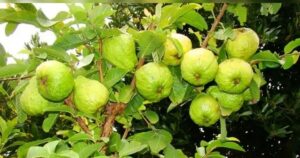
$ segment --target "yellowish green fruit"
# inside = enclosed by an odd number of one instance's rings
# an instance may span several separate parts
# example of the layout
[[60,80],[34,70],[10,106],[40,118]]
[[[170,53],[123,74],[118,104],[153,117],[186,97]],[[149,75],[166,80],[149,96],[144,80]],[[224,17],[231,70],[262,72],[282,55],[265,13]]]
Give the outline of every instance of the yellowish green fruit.
[[[179,65],[181,61],[181,59],[184,54],[192,49],[192,43],[190,39],[186,36],[178,33],[174,33],[169,37],[172,39],[167,39],[165,43],[165,50],[163,59],[163,63],[164,63],[167,65],[171,65],[176,66],[174,65]],[[172,40],[177,41],[182,50],[181,54],[176,47],[176,46]]]
[[143,97],[152,102],[157,102],[164,98],[168,97],[171,91],[173,84],[173,77],[168,67],[163,64],[151,62],[146,64],[136,71],[135,75],[136,79],[136,86],[138,91]]
[[241,59],[236,58],[232,58],[224,61],[220,64],[219,63],[219,68],[215,78],[216,83],[217,83],[219,88],[223,91],[229,93],[233,93],[237,94],[238,93],[242,93],[250,84],[254,73],[249,63]]
[[36,77],[33,77],[28,84],[25,89],[22,93],[20,97],[20,105],[23,111],[29,115],[33,116],[40,115],[44,114],[44,109],[49,106],[50,106],[51,103],[43,97],[42,97],[38,91]]
[[253,100],[253,98],[251,92],[249,88],[247,88],[242,94],[245,101],[249,101]]
[[203,126],[207,127],[212,125],[216,123],[220,117],[220,108],[218,103],[211,95],[205,94],[200,94],[200,95],[193,99],[193,100],[190,106],[189,113],[190,116],[194,123],[198,124],[199,126]]
[[121,68],[129,71],[133,69],[135,66],[137,62],[137,58],[135,48],[135,44],[134,40],[132,36],[128,34],[122,34],[120,35],[105,39],[103,42],[103,57],[107,60],[112,64],[119,68]]
[[109,96],[109,92],[105,86],[98,81],[89,79],[85,77],[81,76],[78,76],[75,80],[75,85],[73,97],[76,108],[81,111],[88,114],[93,114],[101,108],[107,103]]
[[37,67],[36,72],[36,76],[38,87],[38,89],[41,95],[45,98],[52,101],[61,101],[67,97],[72,92],[74,84],[74,80],[72,70],[64,64],[60,62],[53,60],[48,61],[44,62]]
[[182,77],[188,82],[196,86],[203,85],[211,81],[213,81],[218,70],[218,65],[217,60],[215,56],[210,50],[202,48],[198,48],[190,51],[185,54],[181,63],[181,69]]
[[259,44],[259,38],[257,34],[252,29],[246,28],[237,28],[239,29],[234,29],[236,36],[234,40],[229,39],[226,44],[226,51],[230,58],[238,58],[242,59],[247,60],[257,51]]
[[207,93],[211,95],[215,98],[216,98],[219,103],[220,106],[222,111],[222,115],[226,113],[227,113],[228,116],[230,113],[238,111],[242,106],[244,102],[244,99],[242,94],[232,94],[221,91],[219,89],[217,86],[211,86],[207,89]]

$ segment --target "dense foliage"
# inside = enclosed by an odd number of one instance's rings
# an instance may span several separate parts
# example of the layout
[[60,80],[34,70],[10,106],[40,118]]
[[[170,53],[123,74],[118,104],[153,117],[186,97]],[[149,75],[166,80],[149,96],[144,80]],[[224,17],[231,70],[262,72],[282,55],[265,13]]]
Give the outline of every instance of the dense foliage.
[[[38,34],[34,35],[20,52],[29,55],[27,59],[14,59],[16,63],[8,63],[7,58],[13,58],[0,43],[0,134],[0,152],[3,157],[64,157],[75,158],[96,157],[100,158],[113,157],[154,157],[177,158],[196,157],[240,157],[246,155],[259,157],[261,152],[270,157],[277,157],[278,149],[270,152],[259,149],[265,149],[257,141],[267,136],[269,141],[280,138],[292,147],[284,149],[288,156],[296,156],[300,146],[299,105],[299,79],[298,46],[300,46],[300,27],[299,4],[264,3],[260,4],[192,4],[68,4],[69,12],[61,11],[52,19],[47,18],[44,13],[32,4],[8,4],[8,8],[0,9],[0,24],[6,24],[5,32],[8,37],[22,24],[32,25],[43,31],[52,31],[57,37],[53,45],[49,45],[44,41],[40,41]],[[251,138],[254,143],[250,146],[245,144],[248,132],[253,133]],[[225,79],[233,76],[232,84],[238,87],[231,88]],[[239,34],[249,31],[246,37]],[[242,56],[237,50],[243,50]],[[193,73],[196,66],[197,72]]]

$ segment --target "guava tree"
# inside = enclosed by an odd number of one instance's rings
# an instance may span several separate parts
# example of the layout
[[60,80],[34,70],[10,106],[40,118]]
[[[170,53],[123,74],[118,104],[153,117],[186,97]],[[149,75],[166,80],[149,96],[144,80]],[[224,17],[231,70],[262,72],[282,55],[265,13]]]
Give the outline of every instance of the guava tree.
[[[261,22],[270,15],[276,15],[282,4],[257,4],[256,6],[240,4],[197,4],[193,3],[181,4],[97,4],[68,4],[69,12],[61,11],[52,19],[47,18],[43,11],[38,9],[32,4],[8,4],[7,8],[0,10],[0,23],[6,24],[5,32],[8,37],[21,24],[33,25],[43,31],[51,31],[57,36],[54,44],[50,45],[39,40],[38,35],[32,37],[32,41],[20,52],[28,55],[27,59],[15,59],[15,63],[7,63],[7,58],[11,57],[0,44],[0,89],[1,107],[0,130],[0,151],[3,157],[63,157],[76,158],[95,157],[99,158],[114,157],[126,158],[133,157],[151,157],[180,158],[193,157],[197,158],[216,157],[225,157],[227,152],[220,152],[220,148],[245,152],[238,139],[226,131],[226,120],[232,120],[237,113],[241,118],[252,113],[245,107],[254,106],[265,96],[261,94],[261,89],[267,82],[264,78],[263,72],[268,69],[278,69],[285,71],[297,63],[299,55],[297,48],[300,44],[300,38],[291,36],[278,51],[264,49],[265,45],[274,41],[276,36],[276,30],[263,30],[254,26],[257,21]],[[209,140],[197,140],[193,152],[182,150],[179,145],[193,143],[180,141],[189,134],[178,126],[179,122],[187,118],[178,116],[186,116],[199,128],[217,126],[220,134]],[[263,19],[248,19],[252,22],[247,24],[248,10],[252,7],[261,8],[255,14]],[[261,35],[265,31],[267,35]],[[181,108],[189,110],[177,110]]]

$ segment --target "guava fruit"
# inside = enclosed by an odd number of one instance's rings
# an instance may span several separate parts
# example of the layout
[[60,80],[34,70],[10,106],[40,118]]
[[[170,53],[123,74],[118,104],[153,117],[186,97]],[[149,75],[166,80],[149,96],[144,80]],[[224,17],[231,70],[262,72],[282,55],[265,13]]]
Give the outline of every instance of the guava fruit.
[[223,116],[227,116],[231,114],[230,113],[238,111],[242,106],[244,102],[244,99],[242,94],[232,94],[221,91],[219,89],[217,86],[211,86],[207,89],[207,93],[213,96],[218,102],[221,108],[221,112]]
[[161,63],[160,63],[151,62],[144,65],[136,71],[135,75],[136,79],[136,86],[139,93],[145,98],[151,102],[157,102],[164,98],[168,97],[171,91],[173,84],[173,77],[168,67]]
[[87,77],[82,76],[78,76],[75,80],[75,85],[74,89],[73,98],[76,108],[81,111],[88,114],[93,114],[98,110],[104,106],[107,102],[109,98],[109,92],[105,86],[98,81],[86,78]]
[[49,106],[50,106],[50,102],[43,97],[41,95],[38,91],[37,82],[36,77],[34,77],[30,79],[29,83],[25,88],[20,97],[20,105],[23,111],[29,115],[32,116],[40,115],[44,114],[44,109]]
[[181,69],[182,77],[188,82],[196,86],[203,85],[211,81],[213,81],[218,70],[218,65],[217,60],[214,54],[209,50],[202,48],[198,48],[190,51],[185,54],[184,55],[181,64]]
[[218,103],[211,95],[207,94],[201,94],[194,98],[190,106],[189,113],[190,116],[194,123],[198,124],[198,125],[207,127],[212,125],[216,123],[220,117],[220,108]]
[[236,58],[232,58],[224,61],[220,64],[219,63],[219,68],[215,78],[215,80],[217,84],[220,89],[221,90],[228,93],[242,93],[250,84],[254,74],[250,64],[245,61],[241,59]]
[[170,36],[173,40],[178,42],[182,49],[182,52],[180,53],[171,39],[167,39],[164,45],[165,47],[165,49],[163,59],[163,63],[165,63],[167,65],[171,65],[176,66],[174,65],[179,65],[181,61],[181,59],[184,54],[192,49],[192,43],[190,39],[186,36],[182,34],[176,33],[174,33],[170,35]]
[[64,64],[60,62],[53,60],[48,61],[44,62],[37,67],[36,72],[36,76],[38,87],[38,89],[41,95],[45,98],[52,101],[61,101],[67,97],[72,92],[74,84],[74,80],[72,70]]
[[228,55],[231,58],[238,58],[246,60],[250,58],[257,50],[259,45],[259,38],[257,34],[252,29],[246,28],[237,28],[239,29],[234,29],[234,31],[236,35],[235,39],[231,40],[231,39],[228,40],[225,47]]
[[245,101],[249,101],[253,100],[253,97],[249,88],[247,88],[242,94]]
[[115,66],[129,71],[133,69],[137,63],[137,59],[134,40],[132,36],[128,34],[123,34],[109,38],[103,40],[103,57],[108,61]]

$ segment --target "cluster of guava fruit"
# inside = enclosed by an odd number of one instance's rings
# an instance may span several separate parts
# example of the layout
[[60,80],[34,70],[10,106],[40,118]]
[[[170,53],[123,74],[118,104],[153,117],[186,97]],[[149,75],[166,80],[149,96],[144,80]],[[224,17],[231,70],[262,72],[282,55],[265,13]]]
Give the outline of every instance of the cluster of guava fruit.
[[53,106],[59,106],[65,99],[71,95],[74,103],[77,109],[85,113],[92,114],[98,110],[105,105],[108,100],[109,93],[106,87],[102,84],[96,80],[92,80],[82,76],[78,76],[74,79],[73,73],[71,68],[60,62],[54,60],[50,60],[42,63],[36,68],[36,72],[35,76],[30,79],[29,84],[25,88],[23,92],[20,97],[20,101],[21,107],[27,114],[32,116],[44,114],[47,108]]

